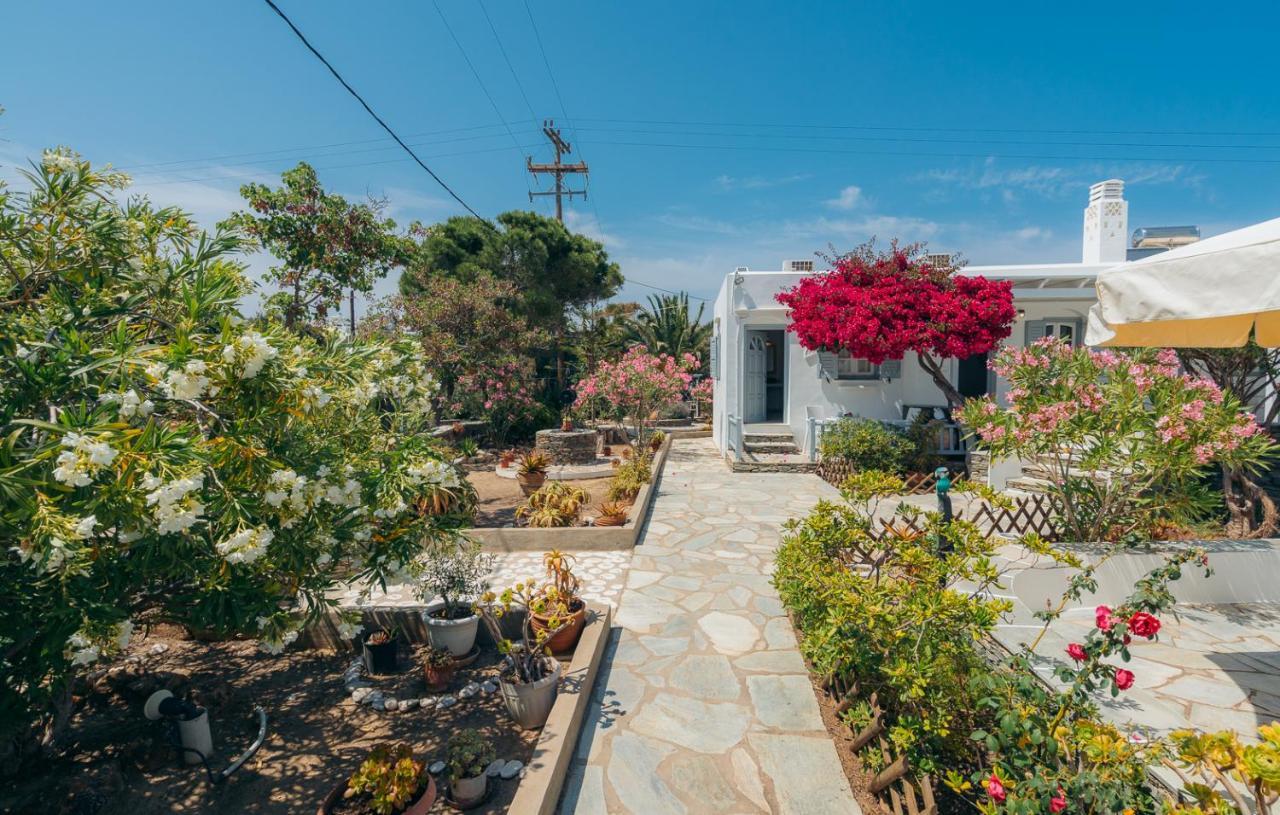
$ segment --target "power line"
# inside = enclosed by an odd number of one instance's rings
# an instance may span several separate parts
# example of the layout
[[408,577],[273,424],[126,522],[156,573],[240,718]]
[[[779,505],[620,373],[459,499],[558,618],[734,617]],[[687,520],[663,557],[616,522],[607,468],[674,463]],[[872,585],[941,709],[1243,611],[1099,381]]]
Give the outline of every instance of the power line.
[[[256,151],[207,157],[182,159],[121,166],[115,169],[125,170],[193,163],[199,163],[237,158],[341,147],[390,141],[391,139],[383,138],[348,141],[321,145],[314,145]],[[407,134],[408,138],[464,132],[499,127],[499,123],[493,124],[422,132]],[[482,137],[492,137],[496,134]]]
[[476,68],[470,59],[466,50],[462,45],[437,2],[433,0],[433,5],[444,26],[487,99],[522,157],[529,155],[519,150],[519,143]]
[[479,0],[479,5],[492,33],[510,73],[529,112],[531,122],[536,127],[538,123],[537,116],[510,59],[506,49],[488,12],[483,0]]
[[308,40],[290,19],[276,4],[273,0],[263,0],[267,5],[285,22],[297,37],[306,47],[329,71],[350,94],[357,100],[366,111],[413,159],[427,173],[457,202],[470,213],[492,228],[496,228],[486,219],[481,216],[455,192],[433,171],[416,154],[386,123]]
[[659,125],[746,127],[764,127],[798,129],[933,132],[1010,133],[1029,133],[1067,135],[1148,135],[1157,136],[1176,135],[1254,137],[1280,137],[1280,132],[1254,131],[1191,131],[1169,130],[1102,130],[1006,128],[923,127],[917,126],[829,124],[758,122],[724,122],[677,120],[656,120],[584,117],[579,121],[592,122]]
[[688,144],[658,142],[606,141],[593,141],[598,145],[704,150],[805,153],[816,154],[925,157],[930,158],[991,158],[1069,161],[1085,160],[1094,161],[1128,161],[1137,162],[1152,161],[1170,163],[1218,163],[1274,165],[1280,164],[1280,159],[1261,159],[1214,157],[1119,156],[1028,154],[1007,154],[987,152],[936,152],[881,150],[850,150],[759,145]]
[[624,285],[629,283],[652,289],[669,294],[676,295],[684,294],[691,299],[706,302],[712,302],[711,298],[706,298],[693,295],[685,291],[675,291],[630,278],[624,278]]

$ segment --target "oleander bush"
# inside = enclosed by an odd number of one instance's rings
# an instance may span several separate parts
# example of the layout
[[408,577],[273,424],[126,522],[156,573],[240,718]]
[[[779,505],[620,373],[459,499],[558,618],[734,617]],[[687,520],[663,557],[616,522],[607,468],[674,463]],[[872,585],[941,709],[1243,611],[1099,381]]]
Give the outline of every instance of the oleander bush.
[[22,738],[42,727],[45,743],[54,741],[69,712],[71,683],[78,672],[123,647],[135,627],[164,620],[214,637],[247,634],[275,653],[287,646],[306,622],[329,612],[340,580],[374,583],[404,574],[436,544],[450,543],[472,512],[474,496],[425,429],[435,385],[411,344],[348,340],[322,326],[304,325],[297,333],[270,319],[244,320],[236,304],[251,288],[238,254],[247,244],[235,231],[201,232],[185,212],[117,197],[128,180],[57,149],[31,168],[23,191],[0,189],[0,255],[4,292],[0,305],[0,496],[0,739]]

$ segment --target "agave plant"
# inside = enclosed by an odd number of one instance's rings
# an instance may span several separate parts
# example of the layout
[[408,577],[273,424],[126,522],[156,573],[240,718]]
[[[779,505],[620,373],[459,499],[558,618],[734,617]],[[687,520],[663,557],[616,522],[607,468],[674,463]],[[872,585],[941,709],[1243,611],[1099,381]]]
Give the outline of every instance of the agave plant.
[[574,525],[578,520],[582,506],[590,500],[589,494],[584,490],[559,481],[553,481],[531,494],[525,503],[516,509],[516,517],[525,520],[529,527],[562,527]]

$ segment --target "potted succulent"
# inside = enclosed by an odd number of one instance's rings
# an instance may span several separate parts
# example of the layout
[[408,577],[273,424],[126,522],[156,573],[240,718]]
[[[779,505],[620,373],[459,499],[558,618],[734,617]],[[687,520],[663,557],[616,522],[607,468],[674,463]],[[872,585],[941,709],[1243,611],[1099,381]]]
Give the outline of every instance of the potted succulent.
[[649,445],[651,451],[656,454],[665,441],[666,437],[665,433],[660,430],[656,430],[651,434]]
[[472,609],[472,602],[489,588],[486,578],[493,566],[493,557],[482,553],[479,543],[466,538],[459,538],[457,547],[452,551],[428,554],[421,571],[418,589],[419,597],[430,604],[422,613],[426,627],[428,641],[432,648],[449,652],[456,658],[466,657],[473,649],[480,621]]
[[368,673],[376,675],[394,674],[398,669],[398,638],[394,630],[377,629],[364,633],[362,641],[362,655],[364,664]]
[[424,678],[428,689],[434,692],[439,692],[445,690],[451,682],[458,667],[458,660],[449,650],[429,647],[424,660]]
[[546,646],[551,653],[560,654],[568,652],[575,647],[585,625],[586,604],[577,594],[581,583],[572,572],[572,567],[576,559],[571,555],[554,549],[544,554],[544,564],[548,582],[535,598],[536,602],[529,606],[529,621],[534,631],[539,633],[548,632]]
[[[560,629],[569,624],[567,609],[545,593],[536,592],[534,583],[519,583],[497,595],[489,591],[476,606],[491,636],[505,657],[504,664],[499,676],[499,690],[509,714],[523,729],[534,729],[544,726],[555,701],[563,665],[549,654],[548,642]],[[529,610],[529,615],[520,625],[520,643],[514,643],[505,637],[502,630],[502,619],[520,605]],[[534,610],[545,615],[550,627],[539,631],[534,630],[530,622]]]
[[521,457],[518,464],[517,475],[517,481],[524,495],[530,495],[541,487],[546,479],[546,474],[550,463],[546,455],[533,451]]
[[435,780],[426,772],[424,763],[415,759],[409,746],[404,743],[395,746],[381,745],[372,750],[354,774],[331,791],[318,810],[317,815],[331,815],[341,806],[342,813],[384,815],[426,815],[435,802],[437,795]]
[[518,454],[513,450],[507,450],[502,452],[499,458],[499,466],[504,469],[508,469],[515,463]]
[[600,507],[599,513],[594,522],[596,526],[617,527],[625,525],[628,515],[628,505],[619,501],[604,502]]
[[453,803],[461,809],[469,809],[483,802],[487,794],[487,768],[496,759],[496,751],[492,742],[475,729],[467,729],[459,732],[450,739],[446,748],[446,762],[450,783],[450,793]]

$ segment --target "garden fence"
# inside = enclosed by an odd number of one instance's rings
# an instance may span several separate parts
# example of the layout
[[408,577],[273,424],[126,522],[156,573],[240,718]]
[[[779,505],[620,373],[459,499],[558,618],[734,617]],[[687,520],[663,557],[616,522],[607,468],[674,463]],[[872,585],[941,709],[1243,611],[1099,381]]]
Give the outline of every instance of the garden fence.
[[[1029,494],[1018,496],[1007,496],[1012,503],[1010,508],[999,507],[983,502],[966,510],[956,511],[955,519],[968,519],[986,534],[1022,535],[1033,532],[1048,542],[1062,541],[1062,535],[1057,523],[1058,512],[1052,498],[1044,494]],[[879,519],[872,533],[872,538],[877,541],[924,534],[924,530],[911,518],[898,517],[891,519]]]

